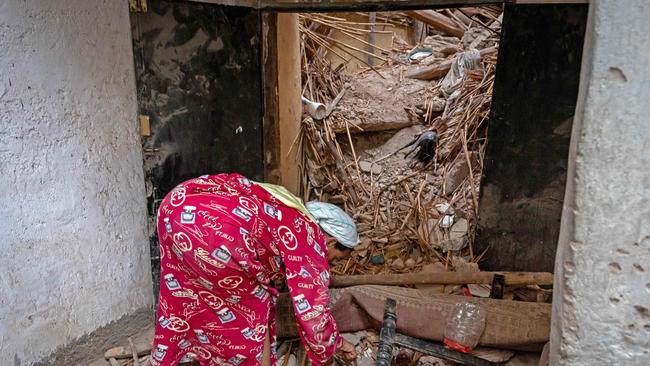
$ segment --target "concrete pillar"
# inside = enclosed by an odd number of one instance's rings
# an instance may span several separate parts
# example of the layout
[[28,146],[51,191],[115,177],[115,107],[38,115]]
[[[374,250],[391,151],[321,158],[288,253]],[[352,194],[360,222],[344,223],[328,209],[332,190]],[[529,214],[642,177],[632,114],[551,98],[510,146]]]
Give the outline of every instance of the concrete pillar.
[[568,178],[555,271],[553,329],[551,337],[551,365],[650,365],[650,108],[650,2],[644,0],[591,0],[582,64],[580,89],[573,128],[569,160]]

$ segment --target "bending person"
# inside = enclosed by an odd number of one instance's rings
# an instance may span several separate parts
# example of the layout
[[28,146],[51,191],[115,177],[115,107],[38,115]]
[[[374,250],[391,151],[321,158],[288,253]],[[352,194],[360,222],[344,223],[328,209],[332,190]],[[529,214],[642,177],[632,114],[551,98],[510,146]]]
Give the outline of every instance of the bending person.
[[315,366],[330,363],[335,353],[348,362],[357,358],[354,347],[340,336],[328,306],[329,260],[347,256],[358,243],[356,227],[350,217],[335,205],[317,202],[304,203],[281,186],[253,182],[238,174],[221,174],[201,177],[182,183],[164,198],[158,211],[158,232],[160,243],[161,277],[156,329],[151,362],[152,366],[167,366],[193,360],[202,365],[275,365],[275,301],[278,293],[271,282],[285,279],[291,295],[301,337],[310,359]]

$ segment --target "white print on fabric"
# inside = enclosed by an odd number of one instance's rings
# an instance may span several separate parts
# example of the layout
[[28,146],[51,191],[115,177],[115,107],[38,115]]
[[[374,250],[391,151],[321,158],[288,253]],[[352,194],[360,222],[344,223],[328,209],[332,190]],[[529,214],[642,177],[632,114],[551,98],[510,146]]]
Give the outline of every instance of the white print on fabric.
[[311,273],[303,266],[301,266],[299,274],[301,277],[306,278],[311,276]]
[[257,215],[259,210],[258,206],[251,198],[243,196],[239,196],[239,202],[241,206],[247,210],[252,212],[256,215]]
[[245,209],[241,207],[235,207],[231,212],[245,221],[248,222],[252,217],[252,213]]
[[199,291],[199,295],[204,302],[211,308],[214,310],[217,310],[222,307],[224,303],[222,299],[211,293],[206,291]]
[[184,212],[181,213],[181,223],[184,224],[194,224],[195,222],[196,216],[195,212],[196,208],[195,206],[191,206],[187,205],[183,207]]
[[209,344],[210,342],[210,341],[204,331],[200,329],[194,329],[195,334],[200,343]]
[[296,309],[300,315],[311,309],[311,307],[308,301],[303,294],[299,294],[299,295],[293,297],[294,302]]
[[217,268],[222,269],[226,267],[221,263],[215,260],[210,257],[208,252],[202,248],[197,248],[194,253],[195,255],[194,257],[203,261]]
[[238,365],[245,361],[247,357],[240,354],[237,354],[229,359],[228,361],[229,363],[234,365]]
[[213,283],[208,280],[204,278],[200,277],[197,280],[197,282],[207,289],[210,290],[214,289],[213,288]]
[[176,297],[180,297],[193,299],[193,300],[197,299],[198,295],[197,295],[190,289],[186,289],[181,291],[176,291],[172,292],[172,295]]
[[190,329],[189,324],[184,320],[180,318],[173,315],[170,315],[168,319],[163,316],[159,317],[159,323],[163,328],[171,330],[175,332],[180,333],[184,332]]
[[278,220],[278,221],[282,221],[282,213],[278,208],[277,210],[274,206],[264,202],[263,205],[264,212],[269,216]]
[[192,243],[190,238],[186,233],[182,232],[177,232],[179,233],[175,233],[172,237],[173,244],[180,250],[184,252],[190,251],[192,248]]
[[231,258],[231,255],[228,249],[223,245],[221,245],[221,246],[213,251],[212,256],[212,257],[221,262],[225,264],[229,262]]
[[281,226],[277,229],[277,233],[281,242],[283,243],[286,249],[292,251],[296,249],[298,245],[298,241],[294,233],[286,226]]
[[180,342],[179,340],[178,346],[182,349],[185,349],[192,345],[191,344],[187,339],[183,338]]
[[238,287],[243,281],[243,278],[240,276],[228,276],[218,281],[218,285],[222,288],[227,289],[234,289]]
[[192,349],[200,360],[209,360],[212,358],[212,354],[206,349],[200,346],[193,346]]
[[168,346],[161,344],[157,344],[153,356],[156,360],[160,361],[164,361],[163,360],[166,354],[166,350],[168,349]]
[[261,301],[265,301],[267,300],[269,295],[267,291],[261,286],[259,285],[255,287],[255,289],[250,293],[252,294],[257,298],[261,300]]
[[236,318],[233,312],[231,311],[226,307],[221,310],[217,311],[217,314],[219,318],[223,324],[230,322],[236,319]]
[[166,217],[162,220],[164,221],[165,229],[167,233],[171,233],[172,232],[172,228],[169,217]]
[[182,205],[185,200],[186,196],[186,189],[183,187],[178,187],[172,191],[171,194],[170,199],[170,203],[173,207],[177,207],[181,205]]
[[324,306],[322,305],[315,305],[312,310],[307,313],[302,315],[301,318],[304,321],[308,321],[316,318],[320,316],[324,310]]
[[194,361],[196,355],[190,352],[189,352],[179,360],[179,363],[186,363]]
[[173,274],[169,273],[164,276],[165,284],[166,282],[166,287],[170,290],[177,290],[181,288],[179,282],[175,279]]
[[233,304],[238,304],[241,299],[241,297],[236,295],[231,295],[225,300]]
[[325,254],[322,250],[319,244],[317,243],[315,243],[313,247],[316,252],[322,257],[326,256],[325,255]]

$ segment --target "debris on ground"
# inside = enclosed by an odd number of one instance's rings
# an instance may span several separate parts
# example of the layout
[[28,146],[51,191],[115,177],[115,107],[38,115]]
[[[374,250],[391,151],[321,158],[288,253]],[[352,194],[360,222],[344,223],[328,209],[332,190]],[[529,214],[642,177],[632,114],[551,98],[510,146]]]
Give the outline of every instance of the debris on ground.
[[[451,257],[462,257],[473,263],[481,259],[481,253],[474,253],[472,247],[477,221],[478,197],[484,152],[499,36],[501,7],[463,8],[466,14],[431,11],[419,11],[391,16],[407,19],[404,23],[420,20],[427,24],[429,31],[419,44],[411,44],[395,35],[391,49],[373,47],[366,36],[374,24],[353,22],[325,14],[301,14],[304,97],[328,106],[336,99],[337,105],[325,119],[317,121],[308,116],[303,121],[301,135],[297,142],[302,158],[302,185],[305,199],[316,199],[340,205],[353,215],[360,233],[361,245],[351,258],[331,266],[332,274],[361,274],[418,272],[424,265],[441,262],[447,270],[455,270]],[[348,72],[342,63],[334,68],[326,56],[331,52],[356,54],[348,61],[358,63],[359,72]],[[333,35],[339,32],[355,35],[364,45],[347,47]],[[417,70],[429,72],[427,77],[407,77]],[[433,76],[430,69],[444,68]]]

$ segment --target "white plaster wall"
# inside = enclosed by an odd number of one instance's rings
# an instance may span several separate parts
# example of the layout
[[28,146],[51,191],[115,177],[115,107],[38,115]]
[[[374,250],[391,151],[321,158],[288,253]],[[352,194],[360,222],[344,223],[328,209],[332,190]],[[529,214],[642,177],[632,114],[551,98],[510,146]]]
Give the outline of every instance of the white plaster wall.
[[1,0],[0,5],[0,365],[26,365],[44,357],[60,346],[139,308],[151,306],[152,302],[141,150],[136,127],[136,99],[127,0],[99,0]]
[[568,182],[556,266],[556,284],[554,294],[553,331],[551,337],[551,365],[650,365],[650,40],[650,3],[646,0],[591,0],[581,76],[581,83],[572,139]]

